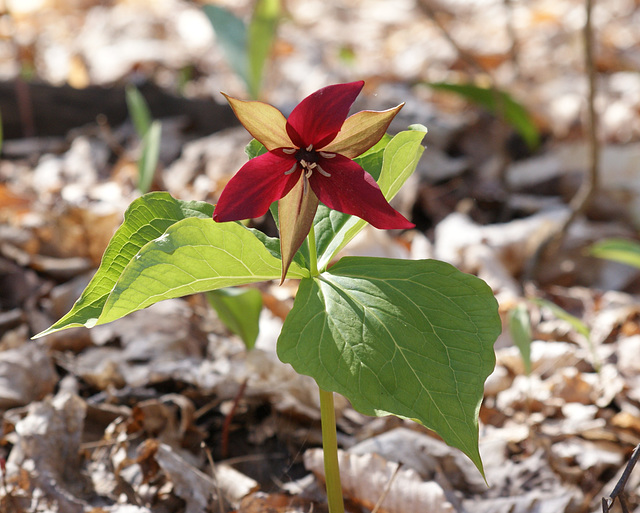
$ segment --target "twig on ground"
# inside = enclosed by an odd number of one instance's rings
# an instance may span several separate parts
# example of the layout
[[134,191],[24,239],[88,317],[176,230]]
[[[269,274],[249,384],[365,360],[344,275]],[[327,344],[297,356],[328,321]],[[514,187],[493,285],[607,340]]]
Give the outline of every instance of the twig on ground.
[[610,496],[602,498],[602,507],[603,513],[608,513],[616,498],[618,498],[623,511],[623,513],[628,513],[629,510],[623,495],[624,489],[629,478],[640,456],[640,443],[635,448],[620,478]]
[[221,436],[221,455],[222,459],[226,459],[228,456],[228,447],[230,426],[240,401],[244,394],[248,383],[248,378],[242,382],[236,395],[231,409],[224,420]]
[[382,493],[374,507],[371,513],[377,513],[381,507],[382,504],[390,491],[392,485],[399,471],[403,464],[399,462],[384,489]]
[[525,273],[525,281],[534,277],[539,264],[543,259],[557,252],[560,248],[567,234],[570,227],[580,215],[584,213],[597,190],[599,183],[599,166],[600,148],[597,137],[598,127],[598,118],[595,107],[596,85],[596,73],[594,59],[594,38],[592,22],[593,0],[585,0],[586,18],[584,29],[585,69],[588,80],[588,94],[587,133],[589,152],[589,166],[587,175],[569,205],[570,209],[570,215],[558,229],[540,245],[532,257]]

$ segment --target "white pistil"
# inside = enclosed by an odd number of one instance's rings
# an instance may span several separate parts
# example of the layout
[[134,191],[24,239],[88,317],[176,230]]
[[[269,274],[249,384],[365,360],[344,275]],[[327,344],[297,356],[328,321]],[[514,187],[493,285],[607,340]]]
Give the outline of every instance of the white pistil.
[[283,148],[282,150],[285,154],[290,155],[294,154],[297,150],[296,148]]
[[306,149],[307,152],[309,152],[313,150],[313,146],[311,143]]
[[333,158],[337,155],[335,153],[325,152],[320,151],[319,154],[321,156],[324,158],[329,159]]
[[289,175],[293,173],[296,169],[298,164],[297,160],[292,167],[291,169],[284,173],[284,175]]

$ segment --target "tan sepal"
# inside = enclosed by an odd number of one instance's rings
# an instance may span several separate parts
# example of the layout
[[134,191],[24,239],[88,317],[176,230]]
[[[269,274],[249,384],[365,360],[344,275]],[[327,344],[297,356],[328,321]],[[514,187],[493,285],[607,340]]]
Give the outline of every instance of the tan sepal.
[[288,269],[296,253],[309,233],[318,205],[319,201],[309,184],[304,172],[300,172],[300,179],[287,195],[280,199],[278,203],[278,212],[280,235],[280,243],[282,263],[282,272],[280,284],[284,281]]
[[279,110],[272,106],[262,102],[254,101],[247,101],[239,100],[222,93],[229,103],[238,119],[250,134],[270,151],[280,147],[290,148],[294,146],[289,137],[286,131],[286,119]]
[[340,131],[334,140],[325,147],[321,149],[324,152],[337,153],[349,158],[354,158],[361,154],[373,146],[382,138],[391,122],[395,116],[404,105],[404,103],[390,109],[383,111],[361,111],[347,118]]

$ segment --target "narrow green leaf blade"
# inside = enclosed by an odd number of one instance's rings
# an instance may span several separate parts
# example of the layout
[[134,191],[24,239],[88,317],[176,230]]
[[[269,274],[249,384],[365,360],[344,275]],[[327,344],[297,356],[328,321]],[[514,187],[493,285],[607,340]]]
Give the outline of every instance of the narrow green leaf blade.
[[[188,218],[177,222],[168,228],[161,236],[145,245],[123,271],[105,304],[97,324],[103,324],[120,318],[162,300],[221,288],[270,280],[280,278],[281,264],[252,232],[239,223],[217,223],[210,219]],[[293,278],[304,278],[310,274],[293,263],[286,277]]]
[[429,83],[429,87],[439,90],[448,91],[459,95],[483,107],[495,115],[500,117],[510,124],[520,135],[531,149],[536,149],[540,143],[540,138],[539,131],[528,112],[523,106],[512,98],[508,93],[494,89],[481,87],[471,84],[457,84],[440,82],[438,83]]
[[138,89],[133,85],[128,85],[126,88],[126,101],[131,119],[135,129],[139,137],[143,138],[151,127],[152,117],[145,99]]
[[[362,166],[376,179],[385,198],[389,201],[393,198],[415,169],[424,149],[421,143],[426,134],[426,129],[420,125],[415,125],[408,130],[401,132],[392,138],[384,147],[382,154],[382,162],[379,161],[379,149],[372,153],[368,152],[362,156]],[[340,250],[360,232],[366,224],[364,220],[324,208],[319,208],[316,218],[316,245],[318,253],[318,268],[323,271]],[[380,171],[376,174],[376,167],[381,164]]]
[[621,239],[608,239],[597,243],[591,246],[589,250],[589,254],[595,257],[606,259],[630,265],[640,269],[640,244],[636,241]]
[[531,346],[532,340],[530,319],[528,311],[524,304],[520,304],[509,311],[508,317],[509,325],[509,330],[514,343],[518,348],[521,354],[526,374],[529,375],[531,372]]
[[348,398],[357,410],[370,415],[392,414],[416,420],[438,433],[447,443],[462,450],[483,473],[478,447],[478,413],[483,394],[484,381],[494,368],[495,360],[493,344],[501,331],[497,303],[489,288],[482,280],[459,271],[448,264],[434,260],[402,261],[390,259],[345,257],[318,278],[302,280],[293,308],[286,319],[277,346],[278,357],[284,362],[291,364],[297,372],[313,377],[321,388],[341,393]]
[[262,81],[264,67],[271,50],[272,45],[275,35],[280,14],[280,0],[258,0],[255,6],[253,16],[248,29],[247,54],[248,52],[248,81],[249,91],[254,100],[259,97]]
[[561,307],[551,301],[541,298],[532,298],[531,301],[532,301],[540,306],[548,309],[558,318],[567,322],[580,334],[588,340],[590,339],[590,329],[582,320],[566,311]]
[[211,4],[203,6],[203,10],[212,25],[218,41],[222,47],[228,63],[237,75],[242,78],[249,88],[250,82],[248,74],[247,45],[247,30],[243,21],[226,9]]
[[151,126],[142,139],[142,153],[138,165],[138,188],[143,194],[149,191],[158,165],[160,149],[161,135],[161,122],[157,120],[152,122]]
[[188,202],[175,199],[165,192],[154,192],[136,199],[125,212],[123,223],[113,236],[104,254],[98,270],[81,296],[76,302],[70,312],[52,326],[35,337],[40,337],[66,328],[82,326],[90,327],[94,325],[101,313],[108,296],[128,263],[132,260],[143,246],[162,235],[168,227],[180,220],[190,217],[195,217],[211,219],[213,212],[213,206],[203,202]]
[[217,313],[219,318],[227,327],[231,331],[239,336],[249,350],[254,347],[259,331],[259,320],[262,307],[262,294],[255,288],[250,288],[230,287],[232,288],[213,290],[206,293],[207,300]]

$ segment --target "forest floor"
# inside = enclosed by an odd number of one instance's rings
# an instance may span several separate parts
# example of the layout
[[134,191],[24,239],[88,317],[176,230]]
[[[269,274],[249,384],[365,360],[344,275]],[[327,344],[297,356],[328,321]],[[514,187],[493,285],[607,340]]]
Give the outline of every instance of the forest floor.
[[[593,12],[597,129],[600,181],[591,201],[565,232],[561,245],[540,253],[539,248],[572,214],[572,201],[590,170],[589,79],[584,40],[585,2],[576,0],[287,0],[284,5],[260,98],[287,113],[309,93],[334,82],[367,81],[355,108],[382,110],[407,102],[389,130],[394,133],[418,122],[429,129],[419,167],[392,204],[417,225],[405,234],[365,229],[344,254],[444,260],[487,281],[498,299],[504,330],[495,345],[497,365],[486,384],[480,415],[480,446],[487,483],[465,456],[416,423],[392,417],[368,418],[337,397],[338,426],[347,509],[355,513],[370,511],[388,487],[381,512],[582,513],[602,511],[601,498],[610,496],[640,438],[640,275],[635,267],[590,256],[591,245],[613,237],[637,241],[640,222],[640,3],[633,0],[597,1]],[[69,310],[91,278],[128,205],[141,194],[137,187],[140,141],[126,110],[125,87],[135,84],[163,126],[159,162],[152,189],[168,191],[175,198],[215,203],[225,184],[246,160],[243,148],[252,138],[237,122],[219,92],[247,99],[245,83],[235,74],[198,0],[5,0],[0,11],[0,111],[3,122],[0,189],[0,512],[120,513],[289,512],[325,511],[318,398],[316,384],[276,359],[275,343],[296,291],[296,281],[259,286],[264,305],[256,347],[250,351],[224,326],[202,295],[167,300],[115,322],[90,329],[74,328],[31,340]],[[506,93],[531,116],[514,123],[512,106],[482,106],[430,84],[471,84]],[[509,334],[509,314],[522,304],[531,323],[531,373]],[[624,487],[629,511],[640,512],[640,472],[636,470]],[[245,21],[251,17],[253,0],[217,1]],[[524,140],[534,131],[541,138],[537,146]],[[270,229],[269,220],[261,219],[254,226]]]

